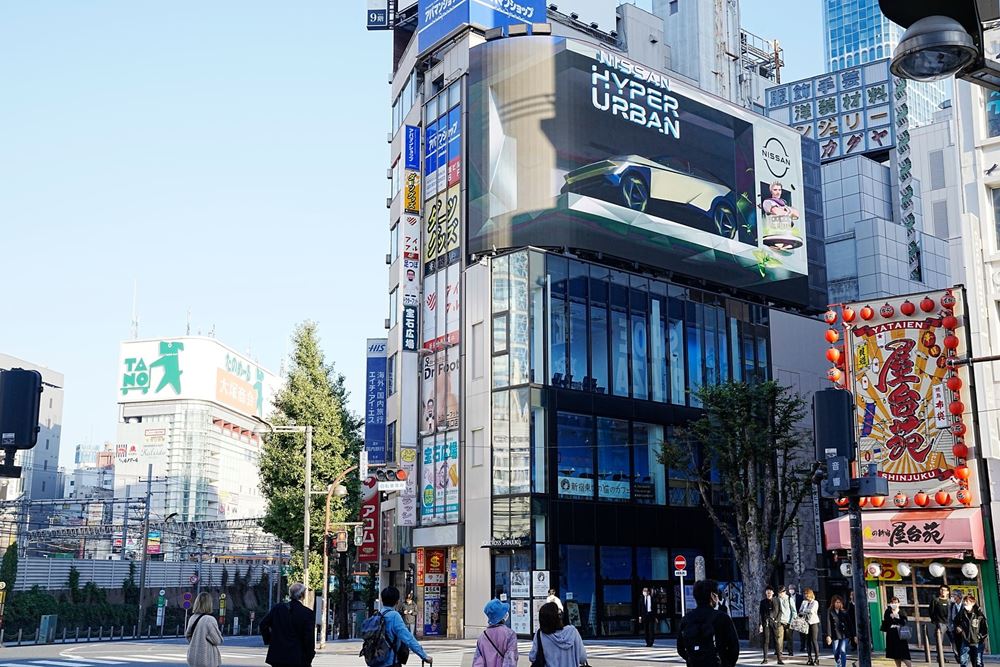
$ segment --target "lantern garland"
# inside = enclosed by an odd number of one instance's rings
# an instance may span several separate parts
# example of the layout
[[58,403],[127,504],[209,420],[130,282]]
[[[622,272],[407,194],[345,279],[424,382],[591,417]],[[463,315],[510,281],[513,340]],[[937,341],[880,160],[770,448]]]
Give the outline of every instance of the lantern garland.
[[[942,358],[947,357],[946,362],[948,370],[945,385],[951,395],[948,409],[951,416],[951,430],[955,440],[952,450],[956,460],[953,475],[959,487],[954,499],[963,505],[970,505],[973,499],[970,487],[971,470],[967,464],[969,450],[963,437],[968,430],[963,420],[965,406],[961,399],[963,384],[956,367],[948,363],[957,358],[957,352],[962,340],[955,334],[960,322],[953,312],[957,299],[949,289],[941,299],[942,315],[941,323],[946,332],[943,342],[944,352]],[[941,491],[936,494],[934,499],[938,505],[945,506],[952,504],[951,494]],[[920,303],[921,311],[930,312],[935,305],[930,297],[925,297]],[[930,310],[927,309],[927,302],[930,302]]]

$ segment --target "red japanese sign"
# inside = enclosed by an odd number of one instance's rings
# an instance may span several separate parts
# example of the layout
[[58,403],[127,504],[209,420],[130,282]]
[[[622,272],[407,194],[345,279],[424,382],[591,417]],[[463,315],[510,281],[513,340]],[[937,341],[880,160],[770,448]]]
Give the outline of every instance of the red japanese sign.
[[425,585],[424,575],[425,575],[425,548],[418,548],[416,554],[416,586],[421,587]]
[[360,512],[363,532],[362,543],[358,548],[357,562],[379,563],[380,509],[380,494],[377,488],[377,479],[372,475],[362,483],[362,498]]

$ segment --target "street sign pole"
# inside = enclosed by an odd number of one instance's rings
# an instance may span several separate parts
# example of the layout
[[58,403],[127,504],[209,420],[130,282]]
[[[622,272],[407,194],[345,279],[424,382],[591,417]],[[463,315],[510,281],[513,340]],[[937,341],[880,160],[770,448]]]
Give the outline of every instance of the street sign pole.
[[679,555],[674,558],[673,565],[674,563],[675,574],[679,579],[679,591],[681,606],[681,616],[686,615],[686,593],[684,583],[687,574],[686,565],[686,559],[683,555]]

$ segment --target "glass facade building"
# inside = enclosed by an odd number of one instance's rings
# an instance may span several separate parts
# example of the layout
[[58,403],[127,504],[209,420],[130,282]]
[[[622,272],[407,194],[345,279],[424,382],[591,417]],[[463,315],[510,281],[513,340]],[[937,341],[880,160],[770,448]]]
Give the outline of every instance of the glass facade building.
[[[823,0],[824,50],[826,71],[831,72],[885,58],[890,58],[903,33],[903,29],[890,21],[882,14],[877,0]],[[910,126],[917,126],[931,123],[934,113],[951,94],[952,79],[928,83],[908,82],[907,90]]]

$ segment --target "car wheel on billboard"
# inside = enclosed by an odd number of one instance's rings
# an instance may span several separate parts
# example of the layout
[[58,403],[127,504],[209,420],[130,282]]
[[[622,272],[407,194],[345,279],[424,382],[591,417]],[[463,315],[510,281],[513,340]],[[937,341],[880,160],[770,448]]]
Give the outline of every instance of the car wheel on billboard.
[[620,183],[621,192],[625,206],[640,212],[645,212],[648,203],[649,195],[649,188],[643,176],[636,172],[631,171],[622,175]]
[[737,214],[734,206],[727,199],[718,199],[713,208],[713,220],[718,234],[726,238],[735,239],[738,231]]

